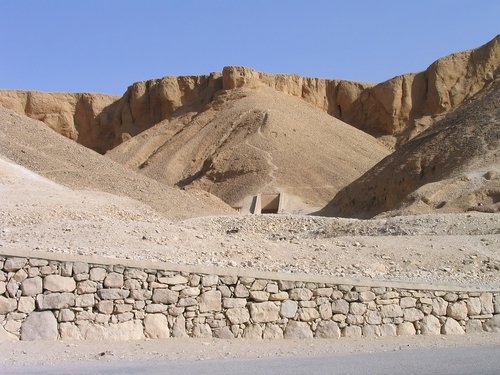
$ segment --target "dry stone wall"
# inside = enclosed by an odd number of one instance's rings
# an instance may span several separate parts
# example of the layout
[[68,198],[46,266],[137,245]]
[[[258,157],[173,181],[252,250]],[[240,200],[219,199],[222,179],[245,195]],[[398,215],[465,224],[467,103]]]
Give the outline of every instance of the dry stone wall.
[[385,336],[459,334],[489,331],[500,331],[500,291],[439,291],[337,284],[258,278],[245,276],[209,274],[129,267],[118,264],[102,264],[6,256],[0,256],[0,341],[29,340],[128,340],[148,338],[197,337],[268,339],[294,338],[293,339]]

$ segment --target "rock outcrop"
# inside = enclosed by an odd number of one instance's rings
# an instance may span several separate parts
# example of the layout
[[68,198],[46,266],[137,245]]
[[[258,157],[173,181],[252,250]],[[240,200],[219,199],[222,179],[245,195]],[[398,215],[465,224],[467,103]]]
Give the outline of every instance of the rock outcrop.
[[500,35],[478,49],[461,52],[439,59],[422,72],[402,75],[378,84],[354,82],[350,81],[302,77],[297,75],[261,73],[245,67],[225,67],[223,72],[202,76],[168,77],[134,83],[121,98],[99,94],[70,94],[4,90],[0,91],[0,105],[44,122],[58,132],[96,151],[103,153],[163,120],[170,120],[188,112],[197,113],[212,101],[217,91],[244,87],[253,88],[265,85],[287,94],[302,98],[309,103],[333,116],[374,136],[390,135],[401,144],[414,137],[434,123],[436,116],[448,113],[470,99],[479,92],[499,74],[500,56]]
[[330,216],[369,218],[386,211],[397,210],[392,214],[402,214],[432,212],[461,212],[472,210],[491,212],[499,212],[500,205],[500,79],[485,90],[475,101],[462,106],[457,110],[446,116],[432,127],[398,149],[379,163],[358,179],[339,192],[335,197],[319,214]]

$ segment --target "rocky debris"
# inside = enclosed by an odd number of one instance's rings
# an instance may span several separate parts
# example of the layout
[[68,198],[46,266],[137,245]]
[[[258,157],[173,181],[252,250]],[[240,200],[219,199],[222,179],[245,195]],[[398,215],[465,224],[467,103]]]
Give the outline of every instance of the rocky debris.
[[[412,290],[387,287],[366,287],[362,286],[202,274],[150,269],[133,269],[116,264],[112,265],[50,261],[50,265],[31,266],[36,263],[26,259],[23,268],[9,273],[2,269],[0,275],[40,275],[42,291],[32,296],[23,296],[21,290],[12,298],[7,297],[7,289],[0,297],[0,340],[33,340],[44,339],[83,340],[129,340],[147,338],[188,337],[250,338],[254,339],[363,337],[453,334],[471,333],[496,330],[498,313],[494,313],[500,294],[487,292],[451,292]],[[0,265],[10,258],[0,256]],[[260,301],[265,294],[269,300]],[[274,294],[282,297],[271,300]]]

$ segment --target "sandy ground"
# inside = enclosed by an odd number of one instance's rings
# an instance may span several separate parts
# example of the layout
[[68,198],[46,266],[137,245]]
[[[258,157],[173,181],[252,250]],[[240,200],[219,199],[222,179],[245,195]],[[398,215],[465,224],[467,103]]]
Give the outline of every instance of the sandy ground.
[[500,215],[481,213],[409,216],[367,221],[306,216],[272,215],[204,217],[173,223],[145,205],[133,200],[104,193],[72,190],[45,179],[17,165],[2,160],[0,167],[0,250],[22,250],[87,255],[92,255],[183,264],[250,269],[265,271],[312,274],[375,280],[386,280],[494,288],[500,288]]
[[83,361],[87,364],[98,362],[112,362],[164,360],[184,360],[251,359],[285,357],[319,357],[337,354],[402,351],[423,348],[431,349],[443,348],[500,346],[500,334],[486,333],[461,336],[430,336],[359,338],[344,338],[337,340],[318,339],[304,340],[273,340],[269,341],[208,339],[172,339],[120,342],[50,342],[50,346],[40,342],[20,342],[0,344],[0,366],[44,366],[68,362]]

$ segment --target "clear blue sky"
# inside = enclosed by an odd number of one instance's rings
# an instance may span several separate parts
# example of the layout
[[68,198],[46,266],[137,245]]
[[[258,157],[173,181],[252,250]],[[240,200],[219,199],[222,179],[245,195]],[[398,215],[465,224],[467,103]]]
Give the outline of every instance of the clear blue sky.
[[97,92],[120,94],[135,81],[171,75],[204,74],[222,69],[225,65],[242,65],[272,73],[294,73],[310,76],[379,82],[402,73],[422,70],[439,57],[456,51],[478,47],[500,33],[500,0],[368,0],[364,1],[304,0],[182,0],[174,1],[84,0],[0,0],[0,88],[33,89],[46,91]]

